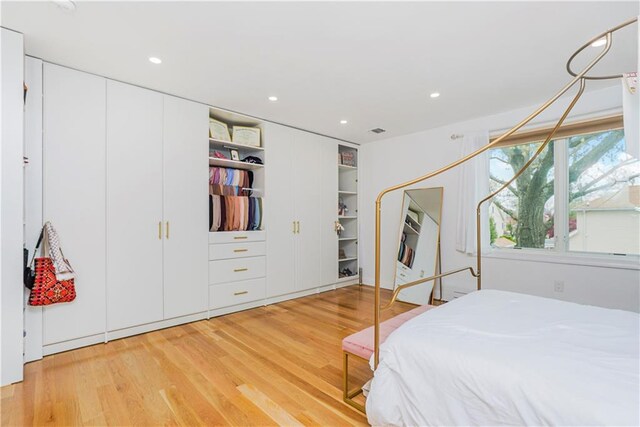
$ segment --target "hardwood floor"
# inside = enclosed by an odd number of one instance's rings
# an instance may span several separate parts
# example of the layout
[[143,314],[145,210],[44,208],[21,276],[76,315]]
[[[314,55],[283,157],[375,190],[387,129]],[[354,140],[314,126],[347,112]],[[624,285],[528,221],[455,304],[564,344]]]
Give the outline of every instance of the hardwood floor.
[[[25,382],[1,388],[1,425],[288,425],[366,425],[366,418],[342,402],[342,338],[373,324],[373,289],[357,285],[312,296],[114,341],[50,356],[25,366]],[[353,365],[353,378],[363,381],[371,374],[365,364]],[[414,307],[408,304],[397,303],[382,317],[387,318]]]

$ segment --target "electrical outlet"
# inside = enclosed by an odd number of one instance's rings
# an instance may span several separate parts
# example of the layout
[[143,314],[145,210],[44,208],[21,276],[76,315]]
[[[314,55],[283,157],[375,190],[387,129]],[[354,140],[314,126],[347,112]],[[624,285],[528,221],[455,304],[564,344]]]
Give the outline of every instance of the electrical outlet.
[[564,292],[564,281],[560,281],[556,280],[555,282],[554,280],[554,291],[560,293]]

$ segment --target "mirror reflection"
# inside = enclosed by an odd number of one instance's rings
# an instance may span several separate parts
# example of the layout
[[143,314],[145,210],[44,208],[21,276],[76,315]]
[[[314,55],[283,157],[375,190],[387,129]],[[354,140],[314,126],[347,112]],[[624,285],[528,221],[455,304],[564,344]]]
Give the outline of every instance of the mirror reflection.
[[[442,211],[443,187],[405,190],[402,207],[399,242],[397,254],[395,287],[437,274],[439,270],[439,254],[440,228]],[[398,300],[422,305],[429,303],[434,282],[432,281],[404,289],[399,293]]]

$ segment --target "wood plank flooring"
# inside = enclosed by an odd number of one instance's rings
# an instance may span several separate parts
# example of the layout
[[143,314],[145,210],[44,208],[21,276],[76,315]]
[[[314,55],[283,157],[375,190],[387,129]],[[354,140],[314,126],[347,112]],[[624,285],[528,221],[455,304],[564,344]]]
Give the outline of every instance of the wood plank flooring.
[[[366,425],[366,418],[342,402],[342,338],[373,324],[373,289],[356,285],[299,299],[153,332],[50,356],[25,366],[25,382],[1,388],[0,424],[10,426],[37,425],[285,425]],[[365,364],[354,362],[352,372],[354,379],[364,382],[371,374]],[[382,317],[387,318],[414,307],[408,304],[397,303]]]

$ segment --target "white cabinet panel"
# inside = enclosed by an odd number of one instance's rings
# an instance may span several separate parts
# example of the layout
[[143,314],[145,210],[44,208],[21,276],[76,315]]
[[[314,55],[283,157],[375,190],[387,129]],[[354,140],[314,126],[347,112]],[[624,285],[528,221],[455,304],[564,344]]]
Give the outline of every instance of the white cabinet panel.
[[266,157],[265,178],[268,202],[265,209],[265,221],[269,235],[267,242],[267,296],[272,297],[287,294],[295,291],[295,260],[293,224],[294,219],[294,199],[295,195],[293,182],[295,178],[293,174],[294,150],[293,130],[279,125],[269,124],[265,132],[266,144]]
[[189,101],[164,95],[164,132],[163,146],[164,150],[163,163],[164,184],[163,215],[165,223],[164,258],[164,319],[201,312],[207,310],[208,252],[208,107]]
[[293,169],[294,173],[295,217],[299,224],[299,229],[296,238],[296,290],[304,290],[322,286],[322,252],[321,248],[322,236],[322,183],[324,165],[321,159],[323,139],[317,135],[295,130],[294,143],[295,160]]
[[[107,298],[107,326],[109,331],[161,320],[163,319],[163,302],[162,237],[159,233],[162,217],[163,94],[116,82],[107,81]],[[90,164],[91,158],[84,158]]]
[[59,233],[63,250],[76,271],[77,297],[75,301],[44,308],[43,321],[43,341],[45,345],[105,332],[106,323],[105,318],[106,267],[105,260],[105,138],[106,79],[51,64],[44,64],[44,85],[43,126],[44,130],[43,215],[45,221],[51,221]]

